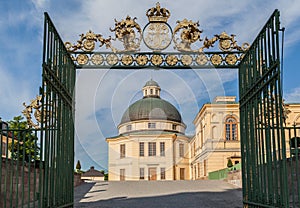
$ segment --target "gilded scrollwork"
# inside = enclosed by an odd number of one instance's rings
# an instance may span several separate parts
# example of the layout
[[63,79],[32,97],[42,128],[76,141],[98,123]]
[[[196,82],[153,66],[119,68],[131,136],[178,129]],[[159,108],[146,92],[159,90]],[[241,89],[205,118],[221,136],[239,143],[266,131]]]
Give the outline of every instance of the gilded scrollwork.
[[[113,33],[109,38],[105,38],[100,34],[96,34],[90,30],[85,34],[81,34],[79,40],[74,44],[66,41],[65,45],[71,56],[73,61],[82,67],[109,66],[117,65],[120,66],[140,66],[151,65],[160,66],[160,65],[173,67],[177,66],[193,66],[200,67],[212,64],[216,66],[235,65],[240,62],[243,57],[243,53],[251,46],[248,43],[238,44],[233,33],[230,35],[225,32],[209,37],[203,37],[203,30],[199,28],[200,24],[192,20],[184,19],[176,23],[175,27],[171,27],[167,22],[171,14],[169,10],[160,6],[160,3],[156,3],[156,6],[147,10],[146,15],[149,21],[142,29],[136,21],[136,17],[133,18],[129,16],[119,21],[115,19],[114,26],[109,30]],[[161,51],[167,49],[171,44],[176,50],[184,53],[180,55],[174,55],[174,53],[167,55],[162,55]],[[143,53],[137,54],[141,47],[142,39],[145,46],[154,52],[153,54]],[[98,48],[105,46],[114,53],[92,53]],[[205,50],[209,51],[215,46],[220,49],[222,53],[212,53],[215,55],[204,55]],[[113,46],[114,43],[120,46],[119,49]],[[76,52],[80,50],[85,52]],[[217,54],[223,54],[222,56]]]
[[202,30],[199,30],[199,22],[192,22],[191,20],[189,21],[186,19],[185,19],[181,21],[178,21],[173,33],[173,40],[175,44],[175,48],[179,51],[192,51],[191,46],[191,44],[195,43],[198,39],[199,40],[201,41],[200,36],[202,32]]
[[70,42],[66,42],[65,45],[66,49],[70,52],[74,52],[78,50],[89,52],[93,51],[95,48],[95,43],[98,42],[100,43],[99,47],[101,47],[105,44],[107,48],[111,48],[111,38],[106,39],[100,34],[96,34],[90,30],[85,34],[86,35],[82,34],[81,33],[80,38],[77,42],[77,44],[73,44]]
[[[27,104],[24,101],[23,105],[25,108],[22,112],[22,113],[26,118],[28,126],[28,128],[32,128],[39,129],[42,121],[42,111],[41,112],[42,106],[42,95],[38,95],[35,99],[31,100],[29,105],[25,105]],[[50,116],[52,112],[44,110],[44,118],[43,120],[46,121],[46,116]],[[32,120],[32,113],[33,113],[36,123]]]
[[[178,21],[173,33],[173,40],[175,44],[175,48],[179,51],[190,52],[203,52],[204,49],[208,49],[214,47],[214,43],[218,41],[219,41],[219,49],[224,52],[228,52],[234,50],[234,49],[238,51],[245,51],[249,48],[249,44],[247,43],[243,43],[241,47],[238,45],[236,40],[235,39],[235,35],[229,35],[225,32],[220,33],[222,34],[216,35],[210,39],[206,37],[203,41],[200,37],[200,36],[203,31],[198,28],[199,26],[199,22],[195,22],[189,21],[185,19],[181,21]],[[197,41],[199,41],[198,40],[204,44],[197,50],[193,49],[192,49],[191,45]]]
[[[115,27],[110,29],[111,32],[115,32],[116,39],[117,39],[123,43],[124,49],[123,51],[129,52],[130,50],[131,52],[138,51],[140,48],[140,44],[141,40],[142,32],[141,28],[138,23],[137,24],[135,20],[138,18],[132,18],[128,15],[125,20],[117,21],[115,18]],[[119,49],[118,52],[120,52]]]

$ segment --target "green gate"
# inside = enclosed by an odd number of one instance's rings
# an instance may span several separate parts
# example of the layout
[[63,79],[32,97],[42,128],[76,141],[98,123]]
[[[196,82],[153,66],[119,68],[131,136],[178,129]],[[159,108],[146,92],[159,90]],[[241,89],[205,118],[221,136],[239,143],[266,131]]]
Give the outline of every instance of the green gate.
[[240,124],[241,144],[243,179],[243,200],[246,207],[289,207],[288,179],[287,174],[286,143],[284,131],[284,121],[281,78],[280,68],[281,48],[280,26],[279,15],[279,11],[276,10],[272,15],[255,40],[241,62],[239,68],[240,117]]
[[42,85],[40,92],[42,99],[41,130],[43,130],[41,136],[41,156],[43,159],[43,166],[44,174],[40,176],[40,180],[43,181],[43,186],[40,186],[41,200],[42,207],[67,207],[73,205],[73,183],[74,161],[74,102],[75,78],[76,68],[65,47],[47,13],[45,13],[44,38],[43,64]]
[[76,68],[70,56],[56,30],[47,13],[45,13],[44,34],[42,84],[39,91],[39,95],[28,104],[23,104],[25,108],[22,112],[28,121],[19,120],[9,127],[7,123],[0,120],[0,152],[2,156],[2,160],[0,164],[0,179],[1,183],[0,190],[1,197],[0,204],[0,208],[25,207],[54,207],[73,207],[74,185],[73,186],[74,164],[74,96]]

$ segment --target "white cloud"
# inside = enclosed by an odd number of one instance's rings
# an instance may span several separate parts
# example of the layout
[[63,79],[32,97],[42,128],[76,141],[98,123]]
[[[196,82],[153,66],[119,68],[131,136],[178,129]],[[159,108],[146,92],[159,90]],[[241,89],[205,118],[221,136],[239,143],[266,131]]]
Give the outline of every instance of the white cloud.
[[0,98],[1,96],[0,103],[1,109],[0,116],[4,120],[10,120],[15,116],[21,115],[21,111],[24,109],[23,102],[24,102],[29,105],[30,100],[34,98],[34,93],[37,91],[32,91],[32,88],[28,82],[24,80],[19,80],[0,64],[0,75],[1,73],[0,80],[1,85],[0,90]]
[[289,92],[286,92],[284,96],[285,102],[286,103],[300,103],[300,87],[297,87],[293,89],[288,91]]

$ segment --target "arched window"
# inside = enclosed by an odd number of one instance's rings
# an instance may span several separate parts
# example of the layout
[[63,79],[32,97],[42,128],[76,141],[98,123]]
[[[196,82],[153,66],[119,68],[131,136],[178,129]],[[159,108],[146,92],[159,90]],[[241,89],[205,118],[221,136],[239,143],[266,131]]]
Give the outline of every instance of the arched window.
[[230,140],[237,140],[238,130],[237,123],[236,119],[232,117],[228,117],[225,121],[225,140],[229,141]]

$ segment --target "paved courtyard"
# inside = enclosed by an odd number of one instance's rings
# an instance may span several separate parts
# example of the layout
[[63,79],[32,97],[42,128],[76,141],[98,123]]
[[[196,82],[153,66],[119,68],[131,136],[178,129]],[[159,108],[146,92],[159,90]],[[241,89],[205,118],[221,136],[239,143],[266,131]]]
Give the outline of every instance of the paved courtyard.
[[204,181],[145,181],[135,182],[131,181],[123,182],[96,182],[85,183],[75,188],[74,199],[75,197],[75,207],[79,208],[83,207],[120,208],[184,208],[188,207],[189,208],[210,208],[227,207],[233,208],[242,207],[242,193],[241,189],[222,181],[212,181],[206,180]]

